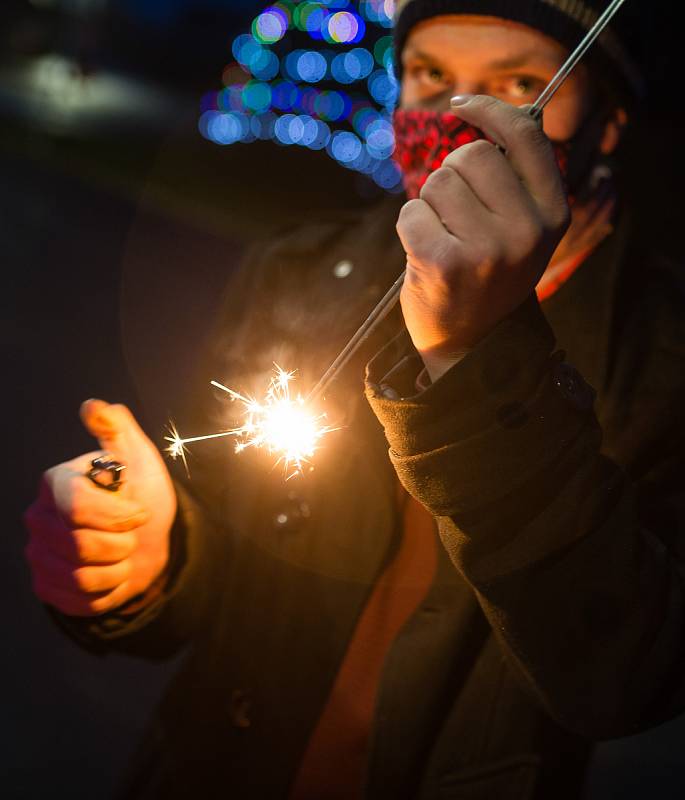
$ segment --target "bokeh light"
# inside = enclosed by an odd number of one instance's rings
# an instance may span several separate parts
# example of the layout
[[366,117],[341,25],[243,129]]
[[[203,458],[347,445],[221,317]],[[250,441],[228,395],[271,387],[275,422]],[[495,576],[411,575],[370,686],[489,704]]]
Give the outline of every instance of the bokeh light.
[[280,62],[277,56],[273,52],[263,49],[262,53],[255,56],[250,66],[250,70],[253,76],[261,80],[271,80],[277,76],[280,70]]
[[363,147],[362,143],[358,137],[353,133],[344,131],[338,131],[333,134],[330,144],[331,153],[336,160],[344,164],[352,162],[361,154]]
[[246,108],[252,111],[259,112],[263,112],[270,108],[272,99],[272,91],[270,85],[266,83],[258,81],[249,81],[245,86],[242,93],[242,99]]
[[283,8],[273,6],[266,9],[254,20],[252,29],[253,35],[259,42],[267,44],[273,44],[281,40],[285,35],[289,27],[290,20],[286,12]]
[[320,52],[314,51],[304,51],[298,58],[296,62],[296,74],[304,81],[310,83],[320,82],[326,75],[328,67],[326,59]]
[[368,84],[369,91],[373,99],[380,105],[388,108],[394,107],[397,101],[399,93],[399,89],[396,79],[386,70],[377,70],[369,77]]
[[347,44],[359,42],[363,38],[365,31],[365,25],[362,18],[353,13],[345,11],[339,11],[332,14],[327,18],[323,32],[327,41],[339,44]]
[[392,124],[384,119],[379,119],[371,122],[365,132],[367,149],[374,157],[382,160],[389,159],[392,155],[395,149],[395,139]]
[[392,62],[393,52],[393,41],[392,36],[383,36],[375,43],[373,51],[374,57],[377,63],[387,70]]
[[400,91],[393,71],[392,22],[394,0],[279,0],[266,6],[253,18],[250,32],[237,36],[230,47],[236,62],[227,65],[223,74],[224,88],[203,95],[198,128],[203,137],[221,146],[263,140],[286,146],[297,146],[324,151],[341,166],[367,176],[387,192],[401,191],[401,176],[392,156],[395,146],[391,116]]
[[362,0],[359,5],[361,14],[369,21],[384,28],[391,28],[395,9],[395,0]]

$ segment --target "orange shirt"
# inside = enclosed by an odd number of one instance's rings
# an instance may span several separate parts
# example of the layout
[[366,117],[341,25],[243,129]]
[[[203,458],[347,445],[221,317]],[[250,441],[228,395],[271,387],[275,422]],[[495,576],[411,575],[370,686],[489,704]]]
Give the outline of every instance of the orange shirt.
[[437,565],[435,522],[430,512],[403,491],[403,533],[400,548],[377,582],[358,622],[329,697],[307,747],[290,795],[290,800],[352,800],[362,797],[367,761],[369,736],[372,729],[377,694],[385,658],[401,629],[423,600],[432,584]]

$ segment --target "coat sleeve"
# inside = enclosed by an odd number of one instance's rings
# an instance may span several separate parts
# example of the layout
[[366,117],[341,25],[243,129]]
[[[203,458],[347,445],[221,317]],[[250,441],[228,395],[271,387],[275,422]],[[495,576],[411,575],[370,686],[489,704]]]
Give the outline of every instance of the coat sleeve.
[[454,564],[472,588],[516,672],[552,717],[569,729],[594,740],[629,735],[673,716],[685,708],[685,582],[683,558],[672,544],[683,531],[682,438],[656,459],[651,475],[657,477],[658,514],[643,513],[639,489],[622,468],[601,453],[602,433],[593,409],[594,392],[555,349],[554,337],[535,299],[531,298],[437,382],[418,395],[413,387],[419,360],[409,341],[392,343],[368,365],[367,397],[386,431],[392,461],[403,486],[436,516],[444,545]]

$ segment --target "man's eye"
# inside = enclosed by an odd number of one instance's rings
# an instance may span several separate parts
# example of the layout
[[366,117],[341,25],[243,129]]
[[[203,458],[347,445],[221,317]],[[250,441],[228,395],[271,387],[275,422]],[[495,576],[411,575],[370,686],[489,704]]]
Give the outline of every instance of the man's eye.
[[527,76],[513,76],[499,82],[497,94],[504,97],[508,97],[521,100],[527,100],[534,96],[537,97],[542,90],[543,86],[543,82],[539,79]]
[[428,80],[433,83],[443,83],[445,78],[444,73],[440,69],[436,68],[428,68],[426,71]]
[[440,68],[423,65],[418,65],[410,70],[412,75],[418,82],[432,86],[445,84],[447,79],[445,73]]
[[533,80],[526,78],[519,78],[515,80],[513,85],[514,93],[515,93],[521,96],[527,96],[533,89]]

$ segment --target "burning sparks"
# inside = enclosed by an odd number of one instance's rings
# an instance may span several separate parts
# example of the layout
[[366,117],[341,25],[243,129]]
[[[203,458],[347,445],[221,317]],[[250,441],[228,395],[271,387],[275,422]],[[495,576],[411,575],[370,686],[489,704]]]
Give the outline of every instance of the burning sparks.
[[289,477],[302,471],[303,465],[309,461],[317,449],[319,441],[323,436],[336,429],[321,424],[326,414],[314,415],[306,406],[305,400],[299,395],[295,398],[291,397],[290,384],[294,377],[294,372],[286,372],[277,365],[264,399],[260,401],[243,395],[216,381],[211,381],[212,385],[228,394],[232,400],[243,404],[243,424],[229,430],[208,435],[183,439],[172,422],[169,429],[170,435],[164,438],[169,442],[166,452],[173,458],[181,458],[188,473],[186,444],[226,437],[236,437],[235,451],[239,453],[250,447],[260,448],[277,457],[277,463],[282,463]]

